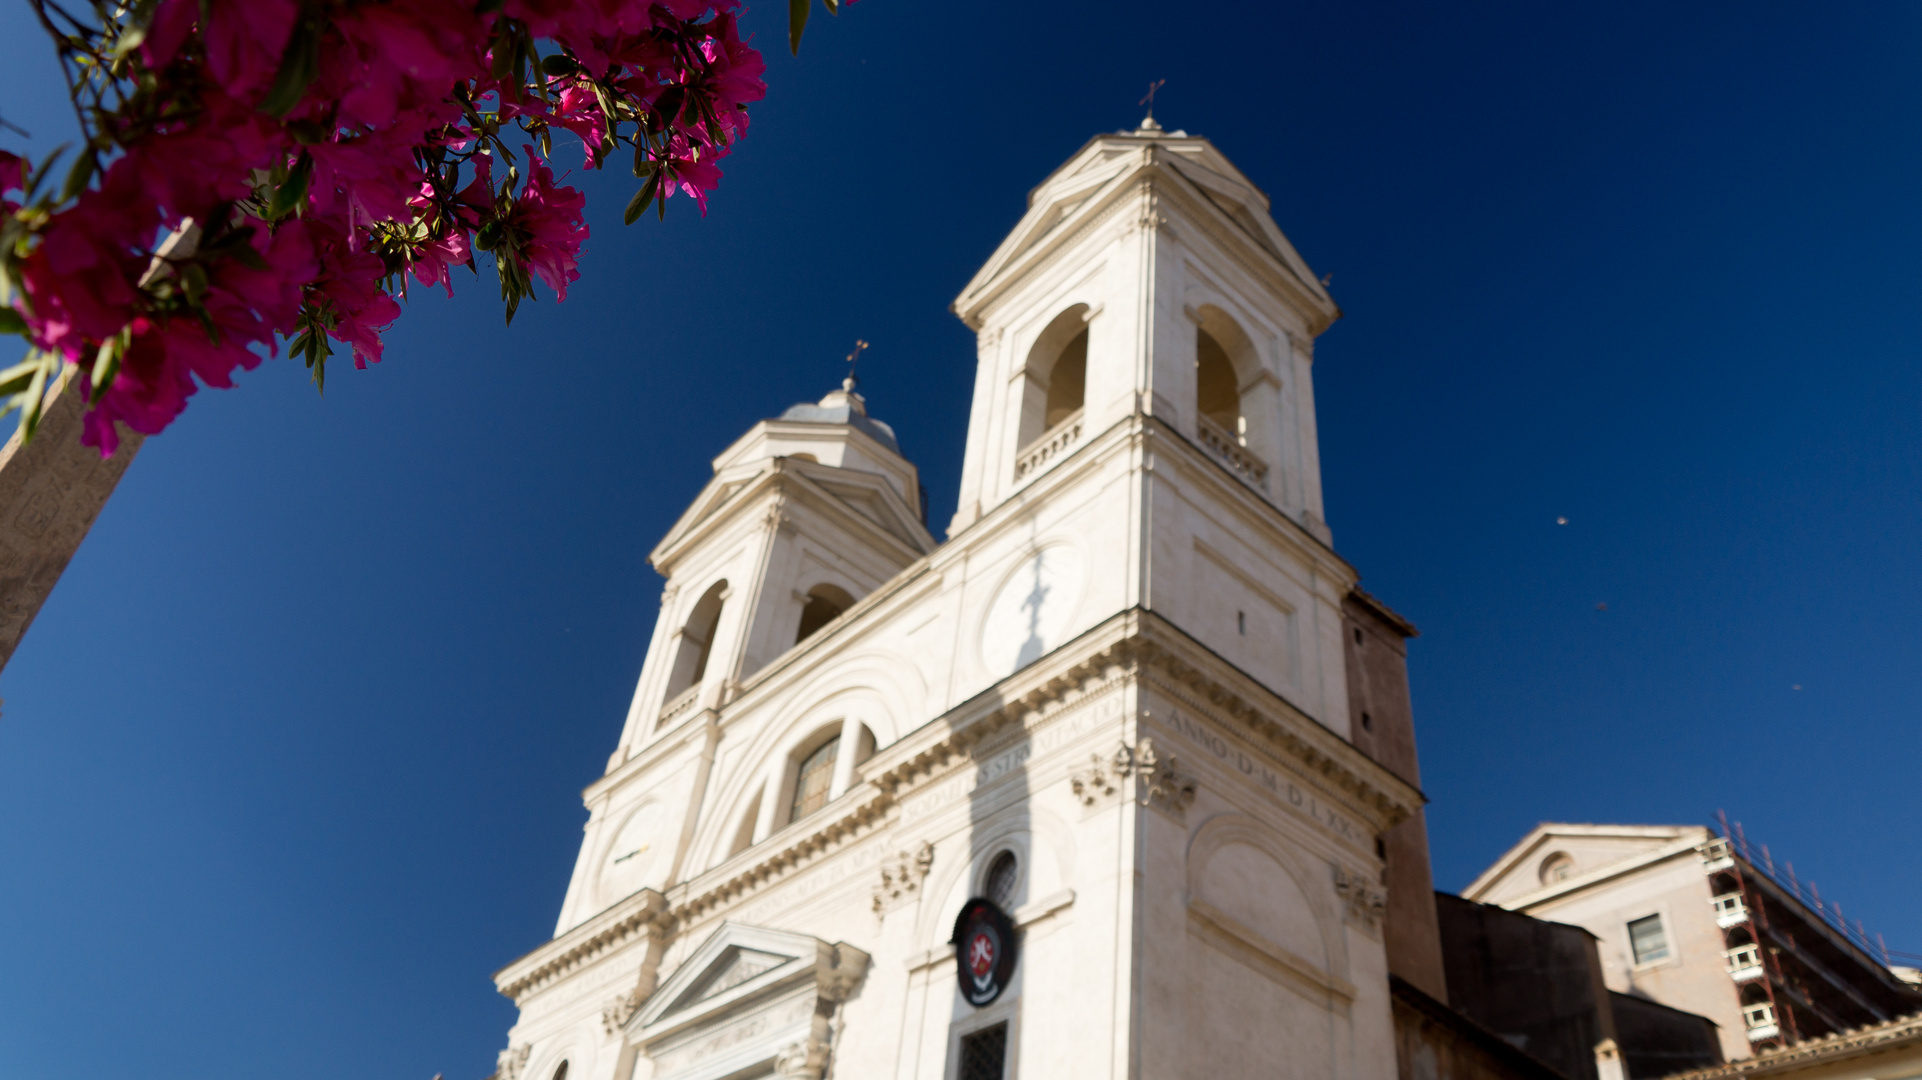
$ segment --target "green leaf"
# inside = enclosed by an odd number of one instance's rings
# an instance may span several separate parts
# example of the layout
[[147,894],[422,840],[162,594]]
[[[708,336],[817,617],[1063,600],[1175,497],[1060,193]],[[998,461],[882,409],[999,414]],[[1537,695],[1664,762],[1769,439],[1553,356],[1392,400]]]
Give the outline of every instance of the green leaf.
[[36,373],[42,366],[37,353],[30,353],[26,360],[4,370],[0,370],[0,395],[12,396],[20,394],[30,385]]
[[45,181],[55,164],[71,145],[70,143],[59,146],[44,160],[39,169],[31,177],[26,187],[24,201],[31,202],[39,188]]
[[659,185],[659,174],[657,173],[649,177],[631,199],[624,212],[624,224],[631,225],[644,213],[656,195],[656,190]]
[[23,444],[30,441],[36,431],[44,413],[46,384],[51,370],[59,364],[58,356],[50,355],[41,358],[26,390],[22,392],[22,417],[20,424]]
[[799,57],[801,53],[801,31],[807,30],[807,10],[815,5],[815,0],[788,0],[788,52]]
[[549,76],[560,77],[575,74],[583,70],[580,64],[571,57],[561,53],[557,53],[543,57],[540,64],[541,70]]
[[94,365],[90,373],[91,392],[89,404],[97,403],[111,386],[120,368],[128,342],[128,332],[124,330],[101,344],[97,353]]
[[810,13],[812,0],[789,0],[789,34],[791,54],[797,55],[804,29]]
[[279,220],[291,214],[303,211],[306,206],[308,189],[313,169],[313,161],[309,153],[303,152],[286,180],[276,188],[269,204],[268,213],[269,220]]
[[25,335],[28,331],[28,327],[22,315],[15,309],[11,307],[0,308],[0,333]]
[[278,118],[284,117],[299,104],[309,86],[318,74],[320,31],[313,23],[302,21],[296,25],[283,55],[282,63],[275,80],[259,107],[259,111]]

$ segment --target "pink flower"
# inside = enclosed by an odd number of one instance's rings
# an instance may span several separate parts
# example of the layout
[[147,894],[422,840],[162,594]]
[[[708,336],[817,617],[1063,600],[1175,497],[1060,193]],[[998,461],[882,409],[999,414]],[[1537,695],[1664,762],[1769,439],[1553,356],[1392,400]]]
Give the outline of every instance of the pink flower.
[[195,6],[210,12],[203,29],[209,73],[228,95],[244,101],[254,101],[263,96],[279,72],[298,11],[293,0],[193,0],[181,6]]
[[582,219],[586,196],[572,187],[554,187],[552,172],[534,153],[533,146],[524,146],[529,158],[529,176],[503,225],[516,238],[515,246],[528,267],[555,291],[557,300],[565,300],[567,286],[580,277],[577,267],[582,244],[590,232]]
[[586,168],[596,167],[598,154],[606,135],[607,127],[605,114],[600,108],[598,95],[580,80],[575,80],[564,87],[558,97],[555,109],[545,117],[549,122],[565,128],[580,137],[584,145]]

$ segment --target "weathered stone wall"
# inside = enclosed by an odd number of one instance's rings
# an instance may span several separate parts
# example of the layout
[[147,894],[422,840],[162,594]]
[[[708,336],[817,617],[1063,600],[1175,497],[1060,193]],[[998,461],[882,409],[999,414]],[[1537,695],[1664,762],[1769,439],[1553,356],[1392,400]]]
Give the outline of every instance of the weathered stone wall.
[[[1354,745],[1411,785],[1421,786],[1407,669],[1405,641],[1415,629],[1359,589],[1343,600],[1343,630],[1351,738]],[[1447,1002],[1448,992],[1436,913],[1425,814],[1418,809],[1414,816],[1382,835],[1387,909],[1383,927],[1390,970],[1434,998]]]
[[0,451],[0,667],[4,667],[145,439],[121,426],[121,444],[113,458],[103,460],[95,449],[79,442],[85,401],[70,379],[64,379],[55,390],[33,441],[23,446],[18,430]]

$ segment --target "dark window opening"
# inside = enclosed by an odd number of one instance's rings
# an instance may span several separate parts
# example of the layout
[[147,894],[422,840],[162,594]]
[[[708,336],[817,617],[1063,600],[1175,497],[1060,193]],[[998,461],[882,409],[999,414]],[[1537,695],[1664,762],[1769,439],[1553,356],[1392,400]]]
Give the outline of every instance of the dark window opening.
[[1065,346],[1050,373],[1045,405],[1044,430],[1050,430],[1081,409],[1084,403],[1088,340],[1088,331],[1084,329]]
[[1385,862],[1387,858],[1387,851],[1385,841],[1378,836],[1375,844],[1378,857]]
[[960,1043],[960,1059],[958,1072],[960,1080],[1005,1080],[1008,1025],[1004,1022],[962,1036]]
[[833,621],[853,605],[853,598],[843,590],[831,585],[822,584],[810,589],[801,616],[795,641],[797,645]]
[[1353,629],[1353,636],[1355,644],[1359,646],[1363,644],[1363,636],[1362,631],[1358,628]]
[[1364,731],[1372,732],[1372,719],[1370,713],[1364,711],[1361,715],[1361,725]]
[[1197,408],[1202,415],[1240,442],[1244,433],[1241,417],[1240,397],[1236,371],[1226,352],[1217,341],[1204,330],[1199,330],[1197,340]]
[[985,880],[985,895],[1005,912],[1010,910],[1018,878],[1018,859],[1012,851],[1003,851],[992,861]]
[[556,1069],[551,1080],[566,1080],[569,1070],[569,1061],[563,1060]]
[[1237,611],[1238,631],[1240,635],[1246,636],[1246,621],[1245,612]]

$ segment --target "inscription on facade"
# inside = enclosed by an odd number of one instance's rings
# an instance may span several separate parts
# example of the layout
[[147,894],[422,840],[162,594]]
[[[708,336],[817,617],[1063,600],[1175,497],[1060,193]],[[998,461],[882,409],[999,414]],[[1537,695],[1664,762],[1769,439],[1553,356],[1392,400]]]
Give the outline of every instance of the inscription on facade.
[[962,798],[1019,770],[1037,754],[1048,754],[1102,724],[1119,718],[1122,707],[1120,693],[1110,693],[1097,701],[1081,706],[1067,716],[1053,722],[1034,735],[979,763],[975,768],[940,783],[906,801],[902,809],[902,821],[906,823],[923,819]]
[[1215,731],[1207,721],[1178,711],[1171,711],[1166,723],[1219,761],[1231,766],[1276,800],[1304,814],[1332,833],[1347,841],[1362,844],[1369,832],[1290,779],[1276,773],[1253,755],[1233,745],[1227,737]]

